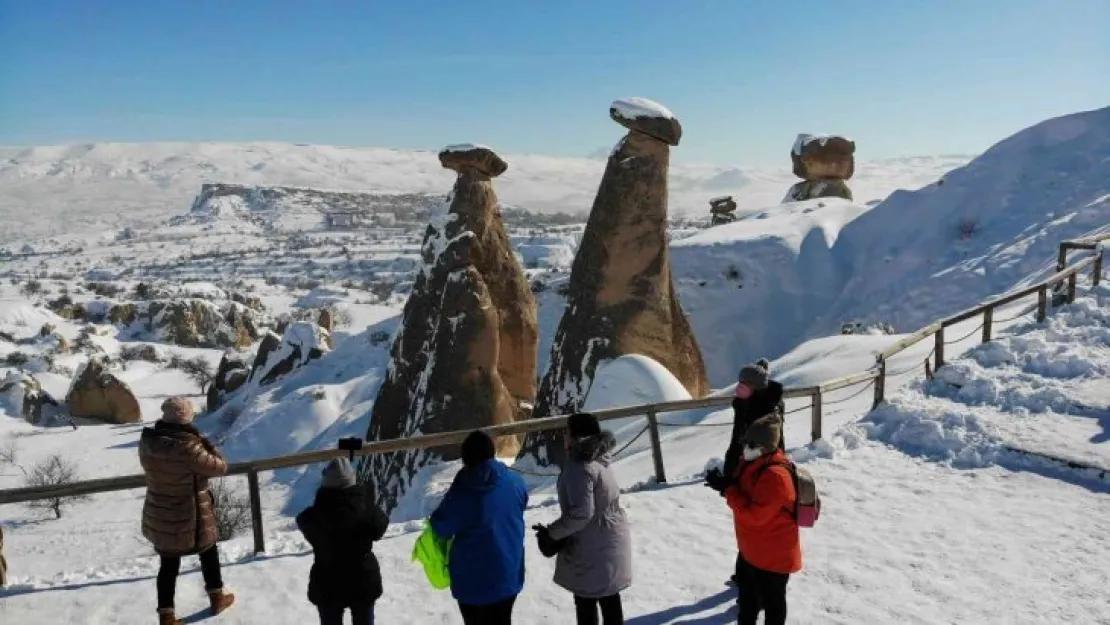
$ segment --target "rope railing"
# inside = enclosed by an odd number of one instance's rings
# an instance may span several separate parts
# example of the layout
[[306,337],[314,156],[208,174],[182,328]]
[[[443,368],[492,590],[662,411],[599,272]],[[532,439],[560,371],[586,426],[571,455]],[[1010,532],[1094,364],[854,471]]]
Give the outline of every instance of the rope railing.
[[[842,404],[858,397],[871,388],[875,389],[875,406],[884,401],[886,379],[907,374],[921,366],[887,372],[886,365],[892,357],[930,337],[935,338],[936,344],[924,361],[927,375],[929,360],[935,356],[937,369],[943,365],[943,346],[961,342],[983,329],[983,343],[990,340],[991,323],[1011,321],[1036,310],[1038,322],[1045,318],[1050,289],[1058,285],[1066,286],[1063,292],[1068,302],[1074,301],[1078,272],[1092,267],[1091,285],[1098,285],[1101,280],[1103,249],[1099,242],[1110,238],[1108,233],[1095,238],[1060,243],[1058,272],[1038,283],[1001,296],[921,329],[876,354],[877,366],[808,387],[785,389],[784,398],[810,398],[810,403],[785,412],[787,416],[809,409],[812,416],[811,438],[816,441],[822,437],[822,419],[825,406]],[[230,464],[227,475],[247,475],[250,493],[255,552],[265,552],[258,473],[322,462],[348,455],[364,457],[369,455],[431,449],[460,444],[474,430],[462,430],[369,442],[357,451],[326,449]],[[646,433],[651,434],[651,449],[657,483],[666,483],[659,427],[732,427],[732,421],[717,423],[665,423],[657,420],[657,414],[707,408],[724,408],[733,401],[730,395],[599,410],[594,412],[599,421],[646,416],[648,424],[613,455],[619,456]],[[88,480],[71,484],[0,490],[0,505],[142,488],[146,486],[145,476],[140,474]],[[492,436],[514,436],[565,428],[569,415],[555,415],[478,429]],[[994,310],[1033,295],[1038,296],[1038,303],[1013,317],[992,321]],[[984,322],[958,340],[944,340],[945,329],[981,315]],[[1065,266],[1067,250],[1090,250],[1094,253],[1069,267]],[[861,388],[847,396],[831,400],[824,399],[829,393],[863,384]],[[518,473],[546,478],[557,477],[556,473],[542,473],[514,467]]]

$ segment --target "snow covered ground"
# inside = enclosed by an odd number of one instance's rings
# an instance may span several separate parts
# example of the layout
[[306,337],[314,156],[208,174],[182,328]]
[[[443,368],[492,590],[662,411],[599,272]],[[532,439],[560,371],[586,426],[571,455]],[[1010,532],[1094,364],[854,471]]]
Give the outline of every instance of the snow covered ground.
[[[43,236],[157,225],[182,212],[206,182],[299,186],[350,191],[446,194],[455,176],[439,164],[435,152],[268,143],[180,143],[124,144],[103,143],[75,145],[0,148],[0,220],[21,223],[21,228],[0,230],[0,243]],[[604,160],[547,157],[535,155],[505,155],[510,169],[496,181],[501,201],[536,212],[584,214],[591,206],[604,166]],[[735,195],[743,211],[776,203],[794,182],[784,144],[782,168],[764,170],[692,164],[671,166],[671,214],[708,216],[707,198],[725,193]],[[954,167],[967,163],[967,156],[935,156],[860,162],[851,186],[861,202],[880,200],[899,188],[912,189],[934,182]],[[613,125],[611,139],[615,143],[621,132]]]
[[[1110,486],[1105,477],[1008,450],[1015,447],[1106,466],[1109,458],[1110,289],[1100,286],[1052,313],[1043,325],[1021,320],[999,333],[997,340],[956,358],[929,383],[915,376],[880,409],[867,415],[858,404],[853,418],[819,444],[802,447],[788,439],[793,455],[819,477],[825,506],[818,527],[803,531],[805,567],[790,583],[791,620],[806,623],[1110,623],[1110,604],[1105,600],[1110,570],[1097,564],[1110,556]],[[634,534],[635,583],[625,598],[629,624],[733,623],[732,591],[724,586],[735,552],[728,509],[716,494],[700,485],[699,473],[723,450],[722,429],[689,427],[670,432],[662,445],[671,479],[668,485],[642,486],[651,469],[643,451],[617,462]],[[13,586],[0,592],[0,617],[5,622],[139,623],[152,618],[155,560],[137,535],[141,491],[100,496],[60,521],[42,521],[8,507],[4,521]],[[240,605],[212,622],[235,624],[312,622],[313,613],[304,596],[311,553],[287,520],[270,519],[267,554],[254,558],[244,538],[224,545],[225,579],[239,593]],[[408,557],[420,523],[395,524],[377,549],[386,576],[386,594],[378,606],[381,621],[395,623],[459,623],[448,593],[432,591]],[[521,623],[566,623],[572,598],[550,582],[553,562],[542,558],[529,541],[527,585],[516,610]],[[203,616],[200,578],[194,563],[179,583],[179,607],[192,621]],[[541,488],[534,493],[527,522],[547,522],[557,514],[550,495]],[[43,432],[22,436],[29,448],[70,434]],[[634,363],[617,367],[636,379],[649,379],[650,364]],[[98,443],[134,437],[106,426]],[[10,420],[0,422],[7,431],[23,429]],[[726,415],[707,414],[705,422],[721,421]],[[443,467],[441,479],[449,480],[452,467]]]

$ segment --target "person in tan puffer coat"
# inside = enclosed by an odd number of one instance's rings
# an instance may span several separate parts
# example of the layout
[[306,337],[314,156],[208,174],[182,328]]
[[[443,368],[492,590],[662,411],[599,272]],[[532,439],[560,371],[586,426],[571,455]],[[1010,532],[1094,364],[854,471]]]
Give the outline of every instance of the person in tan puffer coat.
[[153,545],[161,560],[157,581],[159,625],[181,625],[175,614],[174,602],[177,578],[183,556],[198,555],[213,614],[218,614],[232,605],[235,596],[224,591],[216,545],[218,536],[213,497],[209,489],[208,479],[226,474],[228,466],[222,455],[192,424],[194,412],[191,402],[181,397],[171,397],[162,404],[163,418],[152,427],[144,428],[139,443],[139,458],[147,479],[147,490],[142,519],[142,533]]

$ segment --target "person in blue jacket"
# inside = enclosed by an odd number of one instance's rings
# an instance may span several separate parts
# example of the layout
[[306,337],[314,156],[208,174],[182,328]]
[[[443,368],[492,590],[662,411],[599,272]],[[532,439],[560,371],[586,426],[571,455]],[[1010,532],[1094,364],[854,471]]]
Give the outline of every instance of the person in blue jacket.
[[440,505],[430,518],[432,529],[444,540],[452,540],[448,562],[452,594],[459,604],[464,623],[468,625],[511,625],[514,602],[525,584],[525,529],[524,516],[528,495],[524,481],[495,458],[495,444],[485,432],[474,431],[464,440],[461,451],[463,467],[458,473]]

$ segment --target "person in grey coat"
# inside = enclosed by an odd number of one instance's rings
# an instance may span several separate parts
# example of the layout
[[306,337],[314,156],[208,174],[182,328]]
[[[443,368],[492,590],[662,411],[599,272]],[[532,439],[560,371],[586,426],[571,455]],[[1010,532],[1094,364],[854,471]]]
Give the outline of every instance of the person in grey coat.
[[570,459],[559,476],[557,488],[561,517],[547,527],[536,526],[537,538],[545,555],[558,551],[554,582],[574,594],[578,625],[597,625],[599,607],[604,625],[621,625],[624,621],[620,593],[632,584],[632,549],[629,523],[619,501],[619,487],[611,465],[615,440],[612,434],[601,430],[596,418],[585,412],[569,417],[566,439]]

